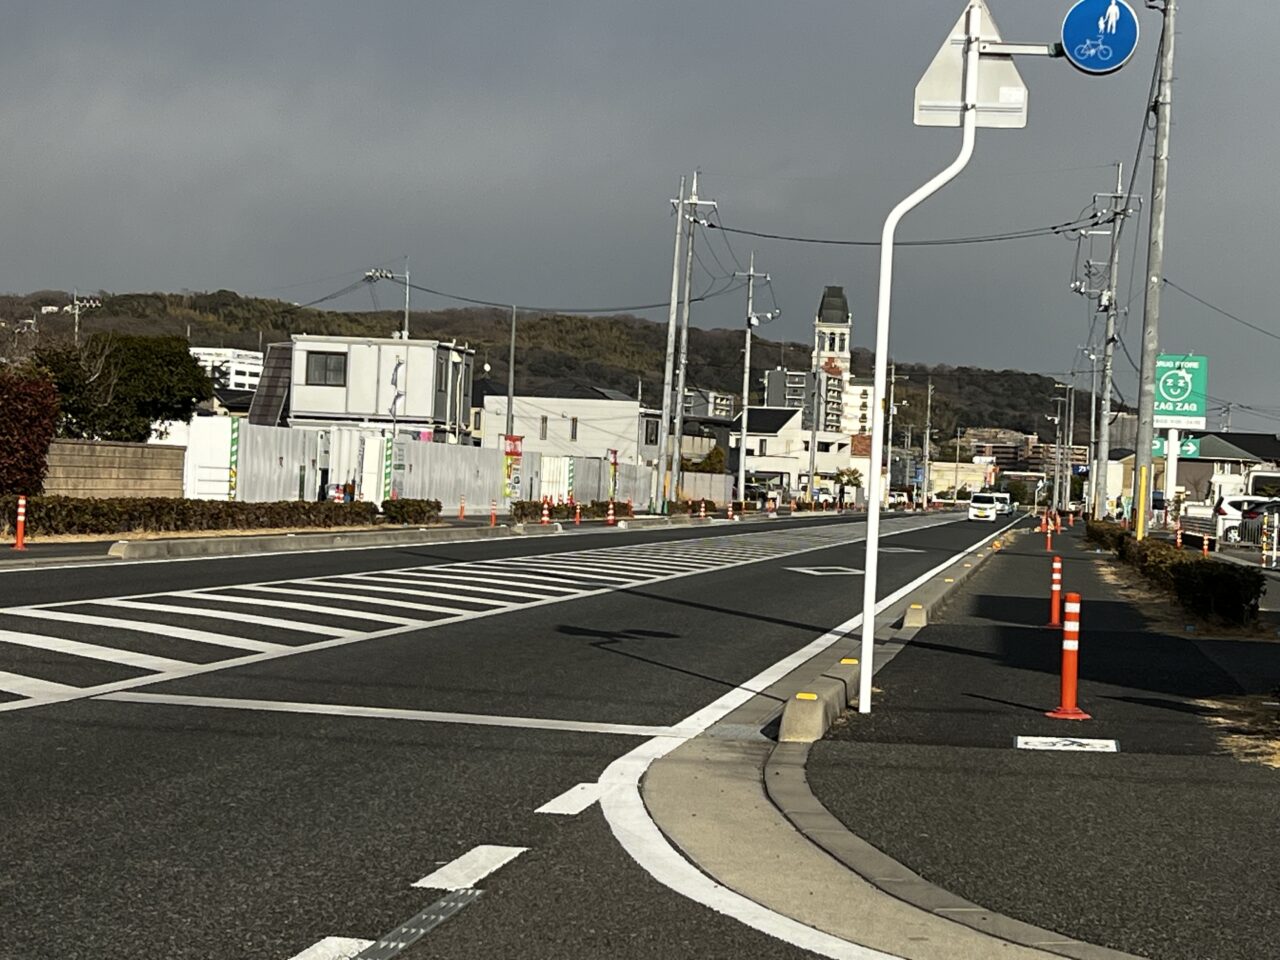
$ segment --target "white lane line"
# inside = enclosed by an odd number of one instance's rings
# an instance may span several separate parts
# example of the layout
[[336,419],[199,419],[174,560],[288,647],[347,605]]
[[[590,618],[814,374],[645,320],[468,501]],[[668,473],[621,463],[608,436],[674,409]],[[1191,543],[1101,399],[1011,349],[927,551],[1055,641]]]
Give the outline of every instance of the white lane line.
[[288,960],[352,960],[364,950],[373,945],[375,941],[352,938],[334,937],[326,937],[305,950],[293,956]]
[[535,563],[525,563],[521,561],[515,561],[510,564],[519,568],[526,567],[553,571],[557,569],[576,571],[589,575],[590,579],[600,581],[611,581],[619,583],[629,583],[635,581],[637,577],[600,573],[601,566],[577,562],[566,563],[561,561],[550,562],[542,561]]
[[[328,588],[359,591],[362,596],[366,596],[372,601],[379,599],[375,595],[379,593],[386,593],[416,597],[426,597],[470,603],[499,608],[510,607],[510,602],[478,597],[465,597],[455,593],[444,593],[425,590],[391,587],[365,582],[350,583],[339,580],[322,580],[315,583]],[[458,610],[459,615],[475,611],[465,610]],[[399,581],[406,583],[410,581]]]
[[534,811],[537,813],[571,816],[579,815],[599,799],[603,788],[599,782],[593,783],[580,783],[544,804]]
[[[682,741],[669,738],[654,738],[612,762],[598,779],[602,786],[601,807],[615,837],[631,857],[659,882],[680,894],[784,942],[836,960],[898,960],[892,956],[827,934],[775,911],[722,886],[675,850],[649,815],[640,793],[639,783],[651,763],[678,747]],[[860,613],[776,663],[686,718],[676,727],[694,737],[757,694],[785,677],[788,673],[858,629],[863,618]],[[876,606],[877,613],[895,603],[963,557],[973,553],[1005,531],[1008,526],[956,554],[882,600]],[[888,536],[920,530],[914,526],[884,534]]]
[[97,699],[124,702],[311,715],[335,716],[368,719],[387,719],[434,723],[486,726],[659,738],[677,736],[678,732],[669,727],[529,717],[492,715],[317,703],[160,694],[119,691],[102,694]]
[[352,578],[365,582],[400,584],[422,583],[427,586],[456,590],[503,596],[529,598],[540,598],[541,594],[513,589],[505,586],[500,587],[452,582],[428,573],[418,573],[408,571],[394,575],[383,576],[371,574],[355,574]]
[[175,597],[205,599],[229,604],[286,609],[388,623],[411,624],[421,622],[416,619],[387,614],[291,601],[245,597],[211,591],[179,591],[168,595]]
[[226,611],[202,607],[146,602],[124,599],[97,599],[92,604],[144,611],[152,611],[227,620],[324,635],[332,637],[350,635],[353,631],[304,622],[267,617],[235,611]]
[[194,629],[144,621],[136,621],[41,608],[7,608],[2,613],[17,616],[150,634],[264,653],[284,651],[291,648],[286,645],[251,639],[212,633]]
[[529,848],[497,845],[481,845],[412,884],[416,888],[429,888],[453,891],[472,888],[480,881],[527,850]]
[[458,570],[442,571],[430,573],[433,579],[457,580],[485,585],[503,585],[542,590],[554,590],[566,593],[578,592],[578,587],[565,585],[563,579],[546,576],[519,574],[512,572],[497,570],[482,570],[468,569],[464,571]]
[[0,631],[0,642],[40,649],[159,672],[189,668],[191,662],[145,654],[129,650],[102,646],[74,640],[10,631]]
[[58,697],[79,694],[83,688],[41,680],[23,675],[0,671],[0,691],[33,698]]
[[580,570],[564,568],[552,562],[541,562],[530,564],[513,565],[503,561],[495,561],[489,570],[516,577],[524,577],[535,576],[543,578],[551,577],[558,582],[575,584],[581,589],[591,589],[605,582],[602,578]]
[[386,606],[398,609],[418,610],[452,616],[466,612],[461,609],[413,602],[387,597],[362,597],[328,591],[264,586],[241,587],[237,586],[221,588],[303,597],[314,597]]

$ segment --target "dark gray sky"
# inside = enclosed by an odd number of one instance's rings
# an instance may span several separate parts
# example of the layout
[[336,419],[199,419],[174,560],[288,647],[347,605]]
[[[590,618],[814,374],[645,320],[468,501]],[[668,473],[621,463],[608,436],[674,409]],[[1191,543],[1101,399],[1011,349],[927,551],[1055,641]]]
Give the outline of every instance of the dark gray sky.
[[[303,302],[336,290],[369,266],[409,255],[414,280],[458,294],[552,306],[629,304],[666,298],[671,254],[669,206],[681,173],[701,167],[703,194],[718,201],[725,224],[772,232],[876,239],[887,210],[955,155],[958,132],[912,127],[912,88],[963,8],[963,0],[810,0],[786,4],[716,0],[375,3],[108,3],[15,4],[0,35],[0,121],[6,144],[0,188],[0,289],[165,290],[229,288]],[[1274,0],[1180,5],[1166,276],[1227,310],[1280,333],[1271,298],[1280,200],[1275,189],[1274,52],[1280,41]],[[1114,179],[1109,164],[1132,161],[1158,35],[1159,17],[1137,3],[1144,32],[1138,55],[1119,75],[1089,79],[1062,62],[1028,58],[1019,65],[1030,91],[1030,125],[1023,131],[982,131],[968,172],[905,220],[902,238],[995,232],[1067,221]],[[1068,290],[1075,246],[1056,237],[1008,244],[901,251],[897,267],[892,353],[899,359],[1062,372],[1090,331],[1084,303]],[[807,246],[756,240],[758,266],[772,274],[785,318],[762,333],[804,339],[824,283],[844,284],[855,316],[855,342],[872,343],[877,250]],[[1166,290],[1161,348],[1211,355],[1210,394],[1280,413],[1275,378],[1280,345]],[[989,0],[1006,40],[1052,41],[1069,0]],[[738,325],[745,305],[740,293],[695,308],[699,326]],[[1116,367],[1120,392],[1132,398],[1135,377],[1121,354]],[[1235,428],[1276,430],[1280,423],[1236,413]],[[1136,357],[1142,296],[1125,331]],[[1132,246],[1125,245],[1122,297],[1127,298]],[[739,236],[732,244],[743,261],[753,243]],[[371,307],[365,291],[338,306]],[[417,295],[416,307],[445,306],[448,301]],[[381,304],[394,304],[396,288],[382,286]],[[1137,190],[1150,192],[1147,164]]]

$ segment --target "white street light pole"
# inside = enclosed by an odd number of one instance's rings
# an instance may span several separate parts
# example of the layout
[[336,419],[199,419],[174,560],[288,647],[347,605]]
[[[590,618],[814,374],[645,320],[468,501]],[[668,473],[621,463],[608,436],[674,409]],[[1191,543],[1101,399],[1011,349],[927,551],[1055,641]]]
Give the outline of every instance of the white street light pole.
[[887,378],[895,230],[903,216],[956,177],[972,158],[976,140],[977,118],[977,86],[979,74],[979,43],[982,25],[981,8],[972,2],[966,12],[966,35],[963,54],[962,123],[962,142],[959,154],[951,164],[899,203],[890,213],[883,227],[881,248],[874,375],[874,395],[878,402],[874,406],[868,498],[869,503],[866,542],[859,686],[859,713],[870,713],[878,579],[878,548],[880,529],[880,511],[883,498],[881,461],[885,430],[883,405]]
[[661,410],[658,439],[658,461],[652,496],[653,509],[659,513],[666,513],[667,489],[666,483],[673,384],[679,299],[680,267],[682,229],[684,223],[685,179],[682,175],[677,198],[671,201],[675,208],[675,234],[663,382],[660,406]]

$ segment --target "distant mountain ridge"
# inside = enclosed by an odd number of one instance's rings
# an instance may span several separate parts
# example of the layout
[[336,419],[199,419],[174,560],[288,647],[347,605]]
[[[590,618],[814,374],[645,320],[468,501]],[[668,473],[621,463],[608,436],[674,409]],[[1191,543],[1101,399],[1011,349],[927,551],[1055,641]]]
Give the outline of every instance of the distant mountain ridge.
[[[187,335],[192,345],[251,349],[301,333],[353,336],[388,336],[401,329],[403,315],[400,311],[352,312],[328,311],[221,290],[212,292],[100,294],[101,306],[81,314],[81,331],[111,330],[123,333]],[[540,393],[557,381],[574,379],[617,390],[655,405],[660,398],[667,324],[630,315],[597,317],[521,315],[517,327],[516,392]],[[1053,429],[1044,416],[1051,410],[1054,378],[1020,371],[897,362],[897,374],[910,378],[899,382],[896,392],[895,442],[901,443],[906,429],[923,429],[926,380],[932,375],[935,389],[933,425],[942,439],[961,426],[1004,427],[1051,438]],[[478,351],[477,378],[484,377],[483,364],[488,363],[490,384],[505,389],[510,314],[492,307],[410,312],[411,336],[467,342]],[[691,329],[687,384],[737,394],[741,391],[743,331]],[[41,291],[24,296],[0,296],[0,318],[12,322],[36,318],[40,336],[69,336],[72,320],[61,312],[40,315],[41,306],[64,307],[68,296],[62,291]],[[778,366],[808,368],[811,345],[757,338],[752,350],[753,402],[760,402],[763,371]],[[871,376],[872,352],[858,347],[852,356],[855,375]],[[1087,434],[1088,410],[1086,393],[1076,420]]]

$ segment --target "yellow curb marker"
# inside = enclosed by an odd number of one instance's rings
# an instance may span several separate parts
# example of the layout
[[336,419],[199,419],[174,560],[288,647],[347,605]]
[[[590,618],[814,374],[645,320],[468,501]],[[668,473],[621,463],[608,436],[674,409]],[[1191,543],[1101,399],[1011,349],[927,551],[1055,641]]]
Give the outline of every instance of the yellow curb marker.
[[800,692],[796,694],[796,699],[801,700],[817,700],[818,698],[816,694],[811,692]]
[[859,663],[858,658],[842,658],[840,661],[841,664],[850,665],[855,665]]

